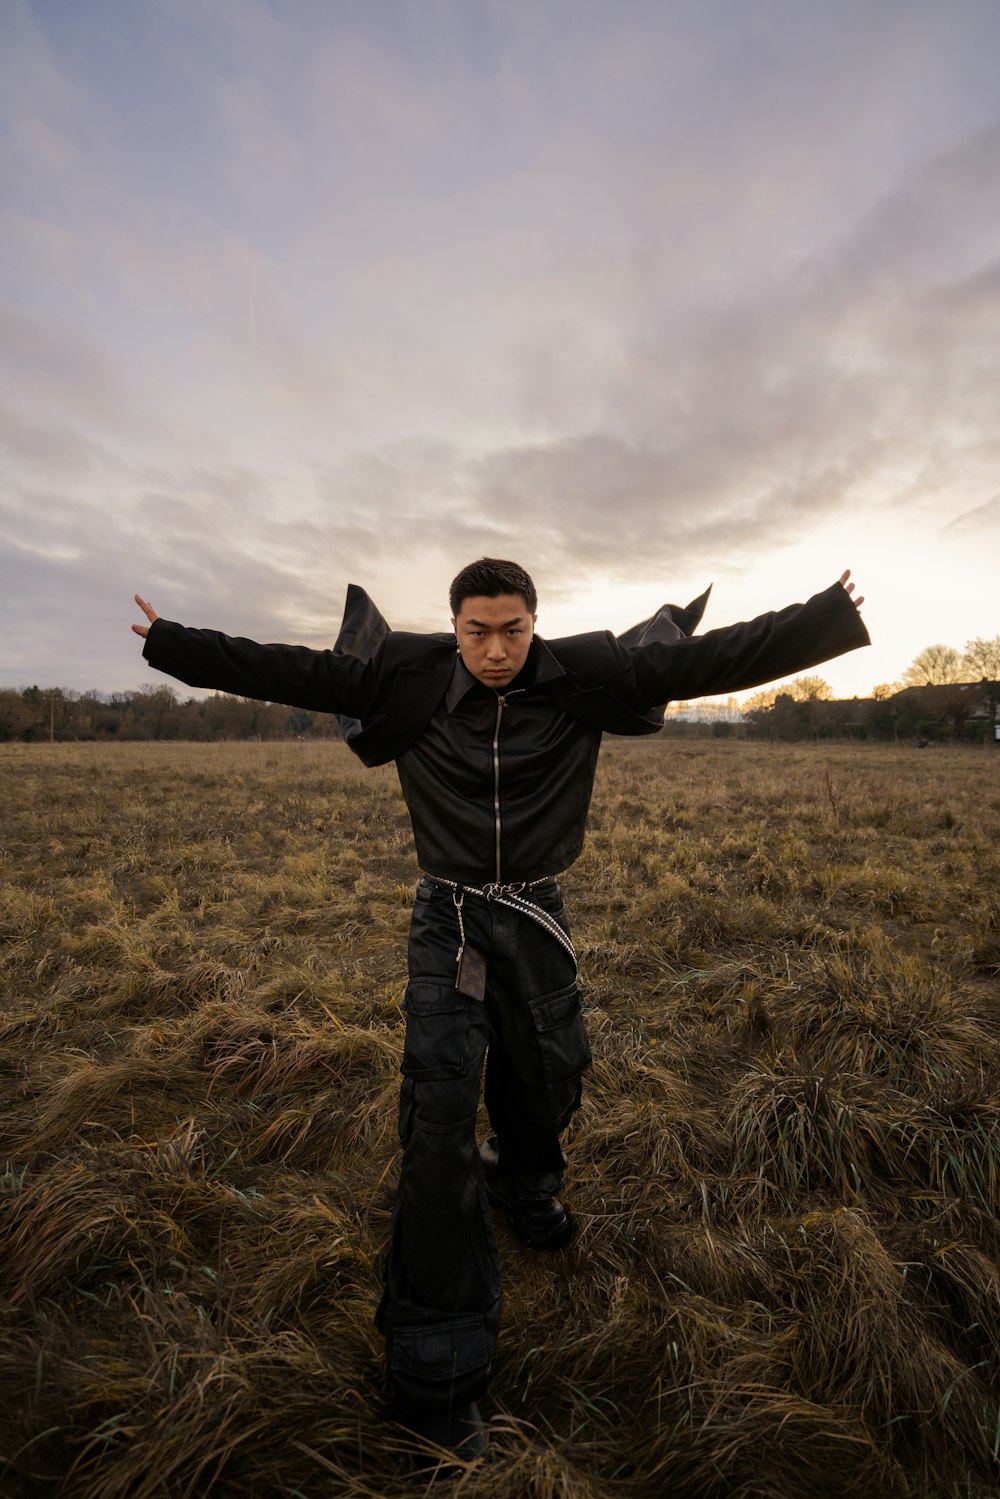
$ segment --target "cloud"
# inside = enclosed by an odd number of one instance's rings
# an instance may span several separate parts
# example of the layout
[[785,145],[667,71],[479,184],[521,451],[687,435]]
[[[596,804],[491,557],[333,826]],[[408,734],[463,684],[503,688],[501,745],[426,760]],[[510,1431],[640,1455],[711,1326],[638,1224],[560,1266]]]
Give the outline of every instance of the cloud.
[[977,536],[992,530],[1000,524],[1000,494],[985,503],[956,517],[943,529],[947,532],[959,535]]
[[[327,642],[342,599],[331,597],[330,578],[302,566],[303,551],[320,557],[328,539],[323,533],[297,524],[293,546],[290,527],[265,520],[250,522],[244,509],[228,503],[216,488],[210,500],[159,493],[145,493],[130,514],[120,513],[112,527],[100,511],[41,491],[28,491],[17,509],[7,505],[0,514],[0,613],[4,643],[0,668],[2,681],[19,685],[45,676],[44,663],[59,662],[58,681],[72,687],[121,685],[142,680],[146,672],[128,625],[137,617],[130,597],[139,590],[167,615],[265,639],[293,638],[319,645]],[[311,617],[324,627],[313,631],[302,626]]]
[[467,557],[489,550],[518,556],[551,579],[550,597],[590,582],[745,569],[829,525],[882,514],[960,538],[995,521],[1000,145],[992,70],[997,21],[975,4],[817,7],[724,5],[714,26],[697,7],[590,3],[275,7],[249,0],[146,9],[99,0],[95,18],[22,3],[9,8],[1,72],[11,127],[0,150],[7,297],[0,302],[1,630],[33,670],[135,672],[120,614],[135,588],[160,591],[171,612],[248,633],[327,639],[348,577],[372,584],[397,625],[436,623],[444,582]]
[[0,389],[10,401],[25,407],[37,418],[39,413],[60,412],[69,405],[80,419],[99,424],[118,419],[126,408],[126,386],[119,366],[107,350],[60,322],[55,323],[21,313],[0,296]]

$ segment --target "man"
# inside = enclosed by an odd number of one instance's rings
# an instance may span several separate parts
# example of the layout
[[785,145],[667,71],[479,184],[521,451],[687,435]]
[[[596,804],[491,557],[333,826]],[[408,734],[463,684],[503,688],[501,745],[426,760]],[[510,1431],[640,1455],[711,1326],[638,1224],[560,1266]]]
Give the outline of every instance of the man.
[[[334,651],[260,644],[164,621],[136,594],[149,626],[134,625],[149,663],[186,683],[340,715],[346,741],[368,765],[396,761],[422,871],[411,922],[399,1131],[404,1151],[379,1321],[386,1338],[388,1369],[401,1419],[422,1436],[462,1457],[476,1456],[486,1445],[478,1401],[485,1392],[496,1343],[501,1297],[500,1266],[489,1207],[503,1208],[520,1239],[536,1249],[558,1249],[572,1237],[572,1221],[559,1199],[566,1162],[559,1140],[580,1102],[582,1073],[591,1065],[574,955],[556,876],[580,854],[602,733],[655,733],[666,701],[751,688],[869,643],[847,571],[838,583],[799,606],[695,637],[707,594],[683,610],[670,605],[620,639],[602,631],[549,642],[534,634],[537,595],[530,576],[514,562],[484,558],[461,570],[450,589],[452,635],[393,633],[363,591],[350,588],[343,626]],[[484,1097],[494,1133],[477,1149],[475,1126],[484,1056]]]

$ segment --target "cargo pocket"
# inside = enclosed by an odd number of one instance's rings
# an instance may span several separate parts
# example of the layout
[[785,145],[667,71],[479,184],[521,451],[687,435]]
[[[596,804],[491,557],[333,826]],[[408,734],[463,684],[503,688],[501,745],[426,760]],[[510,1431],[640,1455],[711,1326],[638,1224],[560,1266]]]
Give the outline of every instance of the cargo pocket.
[[451,980],[422,979],[409,983],[403,1005],[406,1018],[403,1057],[401,1067],[404,1076],[420,1080],[438,1080],[462,1075],[465,1069],[468,1001],[457,992]]
[[462,1317],[446,1324],[421,1324],[397,1325],[392,1328],[390,1364],[393,1375],[407,1377],[431,1384],[447,1384],[488,1369],[490,1360],[485,1318],[481,1315]]
[[545,1083],[551,1088],[579,1075],[592,1065],[592,1056],[582,1012],[582,996],[578,986],[574,984],[555,992],[529,1001],[529,1007],[535,1027]]
[[404,1077],[400,1091],[398,1117],[398,1136],[401,1147],[405,1150],[409,1142],[412,1129],[414,1108],[413,1101],[413,1082],[408,1078]]

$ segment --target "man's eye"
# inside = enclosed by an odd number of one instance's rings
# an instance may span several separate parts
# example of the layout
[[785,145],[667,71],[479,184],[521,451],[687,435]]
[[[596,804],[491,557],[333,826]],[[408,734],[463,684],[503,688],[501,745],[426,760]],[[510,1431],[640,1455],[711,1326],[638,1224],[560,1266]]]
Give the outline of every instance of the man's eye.
[[513,636],[521,635],[522,631],[520,628],[515,628],[508,631],[508,635]]

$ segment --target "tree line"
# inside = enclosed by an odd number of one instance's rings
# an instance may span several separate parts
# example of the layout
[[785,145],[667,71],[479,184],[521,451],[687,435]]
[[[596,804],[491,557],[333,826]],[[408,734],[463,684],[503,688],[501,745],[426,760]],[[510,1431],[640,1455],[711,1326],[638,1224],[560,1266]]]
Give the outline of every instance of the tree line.
[[338,721],[332,714],[316,713],[219,693],[203,699],[181,699],[171,686],[159,685],[106,694],[93,691],[78,693],[57,688],[0,689],[0,741],[189,740],[205,742],[217,740],[339,739]]
[[[819,675],[805,675],[780,688],[764,688],[738,705],[734,699],[689,715],[687,704],[674,704],[668,711],[665,732],[730,735],[738,731],[761,737],[787,739],[831,737],[899,740],[993,738],[1000,688],[1000,636],[969,640],[963,651],[938,643],[920,651],[898,682],[878,684],[867,699],[834,700],[830,685]],[[0,741],[146,740],[339,739],[336,716],[217,693],[204,699],[180,698],[174,688],[165,684],[106,694],[50,688],[0,689]]]
[[940,643],[920,651],[898,682],[877,684],[868,699],[834,700],[829,684],[820,676],[802,676],[787,686],[765,689],[744,701],[743,712],[753,733],[762,737],[788,739],[835,737],[918,742],[976,740],[994,743],[1000,680],[1000,638],[969,640],[962,652]]
[[876,684],[869,698],[835,699],[828,683],[819,675],[804,675],[789,684],[761,689],[738,705],[734,698],[723,704],[672,704],[667,710],[664,732],[674,737],[709,733],[716,737],[739,736],[785,740],[848,738],[926,743],[942,740],[996,742],[997,707],[1000,700],[1000,637],[969,640],[963,652],[939,643],[920,651],[898,682]]
[[995,737],[995,708],[984,707],[985,699],[975,684],[927,684],[865,699],[836,700],[831,697],[798,697],[788,690],[780,692],[771,706],[746,709],[745,730],[751,737],[776,740],[849,739],[926,744],[937,742],[993,744]]

